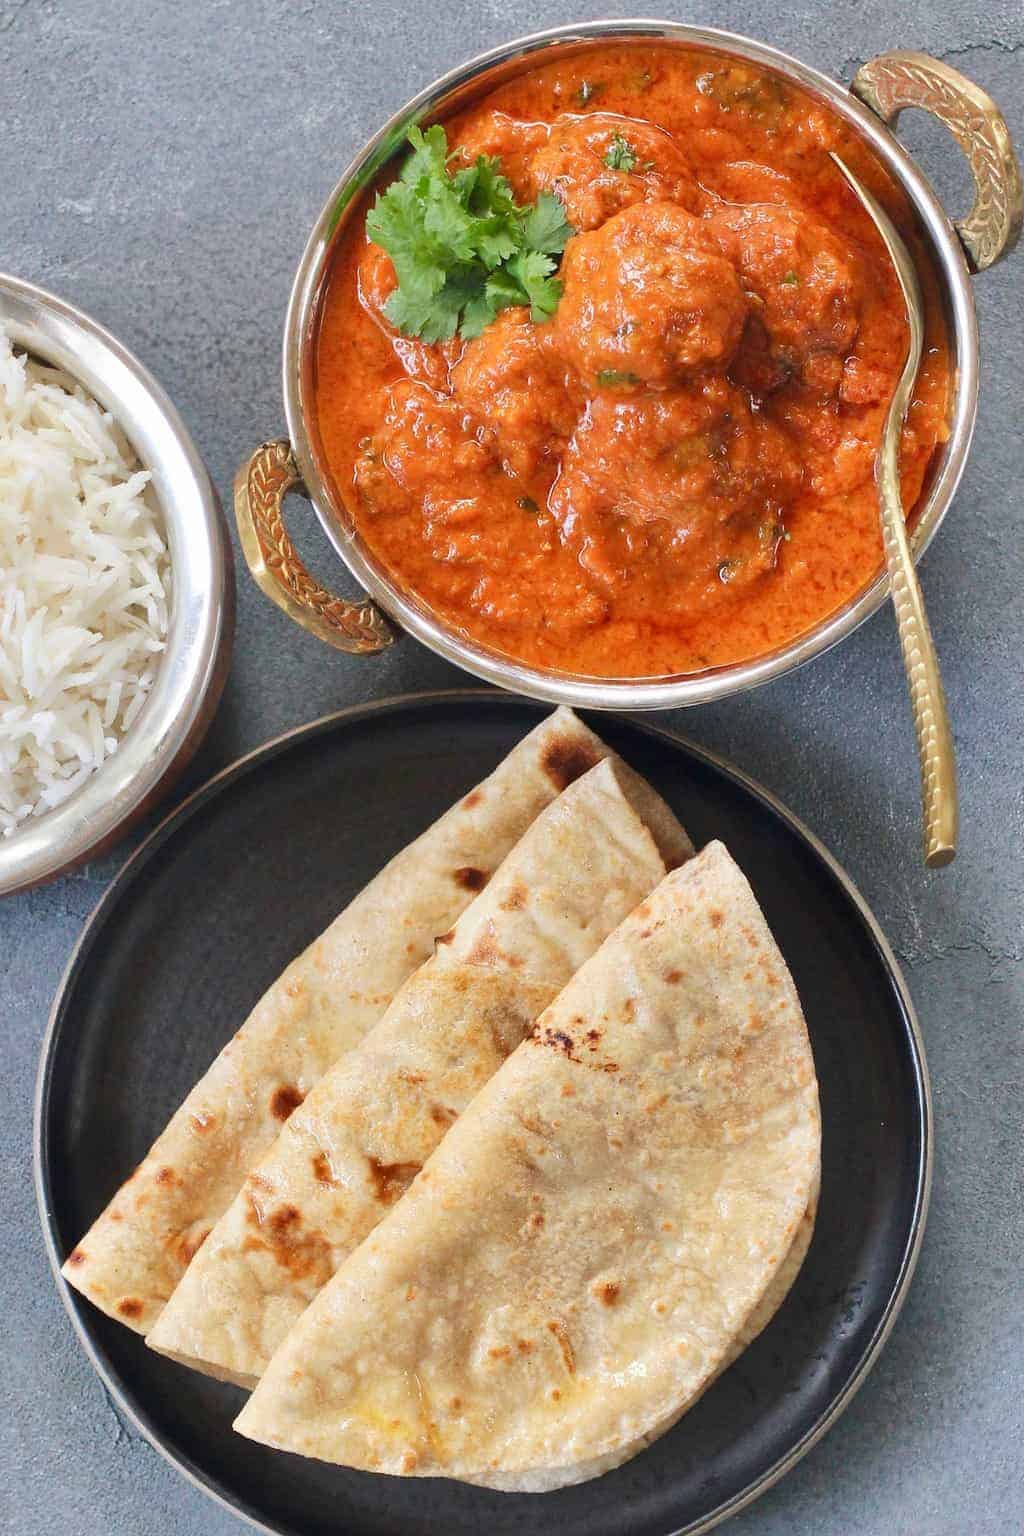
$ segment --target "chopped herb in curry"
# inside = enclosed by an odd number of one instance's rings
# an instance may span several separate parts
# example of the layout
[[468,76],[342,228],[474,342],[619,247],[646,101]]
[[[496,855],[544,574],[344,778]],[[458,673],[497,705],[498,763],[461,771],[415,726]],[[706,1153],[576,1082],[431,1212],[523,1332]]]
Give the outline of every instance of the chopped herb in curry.
[[639,160],[635,150],[622,134],[615,133],[604,156],[604,164],[611,169],[623,171],[628,173],[634,170]]
[[612,389],[636,386],[641,382],[638,376],[630,372],[609,368],[599,370],[596,376],[597,386],[602,389]]

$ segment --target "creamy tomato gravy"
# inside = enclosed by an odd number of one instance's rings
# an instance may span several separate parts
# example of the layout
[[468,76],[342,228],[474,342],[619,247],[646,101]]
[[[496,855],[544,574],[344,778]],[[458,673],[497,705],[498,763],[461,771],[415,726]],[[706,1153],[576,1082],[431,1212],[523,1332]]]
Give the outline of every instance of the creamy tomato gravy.
[[[388,257],[365,239],[365,204],[349,219],[339,241],[319,324],[316,389],[319,434],[327,467],[367,543],[400,584],[477,641],[532,665],[597,676],[660,676],[698,671],[775,651],[844,605],[875,577],[883,559],[872,466],[884,415],[906,351],[906,327],[897,280],[874,229],[826,155],[834,148],[884,202],[909,240],[914,230],[906,200],[859,140],[833,114],[779,78],[723,57],[678,48],[598,48],[520,76],[444,126],[467,162],[480,153],[498,156],[521,201],[554,191],[576,232],[562,259],[563,298],[552,321],[536,325],[524,309],[508,309],[475,340],[429,345],[397,335],[380,313],[395,280]],[[925,359],[902,443],[904,502],[915,506],[934,448],[945,436],[948,366],[933,277],[922,270],[930,318]],[[630,171],[606,164],[615,136],[629,145]]]

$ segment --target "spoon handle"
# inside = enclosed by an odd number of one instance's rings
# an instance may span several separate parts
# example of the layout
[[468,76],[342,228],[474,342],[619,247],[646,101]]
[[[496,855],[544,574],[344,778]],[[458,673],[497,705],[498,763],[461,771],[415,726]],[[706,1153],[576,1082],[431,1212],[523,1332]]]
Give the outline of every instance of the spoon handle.
[[900,642],[908,682],[919,757],[922,787],[925,863],[930,867],[940,867],[952,861],[956,852],[958,825],[958,802],[955,757],[946,701],[937,656],[909,546],[898,481],[888,454],[879,458],[878,484],[884,545]]

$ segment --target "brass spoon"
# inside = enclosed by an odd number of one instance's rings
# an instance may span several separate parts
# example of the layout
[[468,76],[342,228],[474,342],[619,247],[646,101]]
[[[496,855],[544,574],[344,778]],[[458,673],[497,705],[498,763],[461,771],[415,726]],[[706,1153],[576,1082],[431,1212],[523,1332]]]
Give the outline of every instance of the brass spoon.
[[892,259],[905,301],[909,330],[909,345],[905,363],[890,404],[875,465],[875,473],[887,566],[911,702],[921,770],[924,829],[924,857],[928,867],[943,867],[955,858],[958,828],[958,805],[955,755],[939,665],[909,545],[901,495],[899,464],[900,437],[923,353],[923,301],[914,263],[904,242],[885,210],[834,152],[830,156],[873,221]]

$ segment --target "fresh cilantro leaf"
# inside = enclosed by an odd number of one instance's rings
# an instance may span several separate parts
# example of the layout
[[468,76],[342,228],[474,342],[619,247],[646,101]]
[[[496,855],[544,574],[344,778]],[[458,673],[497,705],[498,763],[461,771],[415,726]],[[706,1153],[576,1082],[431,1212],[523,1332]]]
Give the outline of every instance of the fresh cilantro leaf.
[[636,385],[640,382],[637,376],[632,373],[609,368],[600,370],[596,376],[596,382],[599,388],[616,388]]
[[468,265],[454,268],[446,277],[443,287],[432,296],[427,306],[414,302],[407,306],[402,299],[402,288],[397,289],[389,298],[384,308],[388,319],[407,334],[414,334],[429,344],[451,339],[458,329],[461,316],[468,305],[477,304],[484,295],[484,277],[482,269]]
[[550,193],[542,192],[533,207],[526,211],[522,226],[525,245],[529,249],[554,255],[561,254],[573,232],[572,228],[566,220],[564,206],[558,197]]
[[536,323],[545,320],[553,314],[561,297],[562,284],[551,276],[555,267],[554,257],[539,251],[525,251],[512,258],[508,264],[508,271],[519,284],[531,305],[531,317]]
[[438,311],[435,294],[414,291],[407,287],[400,286],[390,294],[384,305],[384,315],[396,329],[407,335],[420,336],[434,324]]
[[625,137],[619,133],[615,133],[603,158],[606,166],[611,169],[630,173],[636,168],[638,158],[636,152]]
[[424,133],[416,126],[409,129],[408,140],[414,151],[404,163],[400,172],[400,179],[407,184],[416,185],[424,179],[432,179],[445,174],[447,155],[447,141],[443,128],[435,124]]
[[488,297],[494,307],[495,313],[504,308],[526,304],[530,300],[527,292],[510,264],[497,270],[488,278],[486,286]]
[[482,262],[489,268],[496,268],[519,250],[522,244],[522,233],[518,223],[500,217],[485,221],[478,221],[479,226],[476,237],[476,252]]
[[413,188],[396,181],[378,200],[367,216],[367,231],[371,239],[386,250],[391,258],[401,283],[433,292],[443,285],[447,257],[445,249],[432,239],[426,230],[422,203]]
[[367,235],[391,256],[399,285],[384,307],[387,318],[399,331],[432,342],[448,339],[459,330],[464,337],[476,336],[503,308],[527,304],[536,322],[552,315],[561,295],[561,285],[553,275],[557,259],[572,233],[560,201],[550,194],[542,194],[535,205],[520,208],[496,158],[480,156],[473,165],[449,173],[447,140],[443,128],[436,125],[425,132],[413,127],[408,136],[412,151],[395,180],[377,199],[367,218]]
[[500,162],[493,157],[479,156],[475,164],[465,172],[458,172],[454,179],[456,186],[471,212],[478,217],[489,217],[502,214],[513,215],[518,211],[510,183],[501,173],[499,168]]
[[483,290],[470,299],[465,305],[459,330],[462,337],[468,340],[478,336],[496,317],[496,307],[485,286]]
[[784,276],[781,281],[784,286],[798,286],[800,283],[799,275],[794,271],[790,270]]

